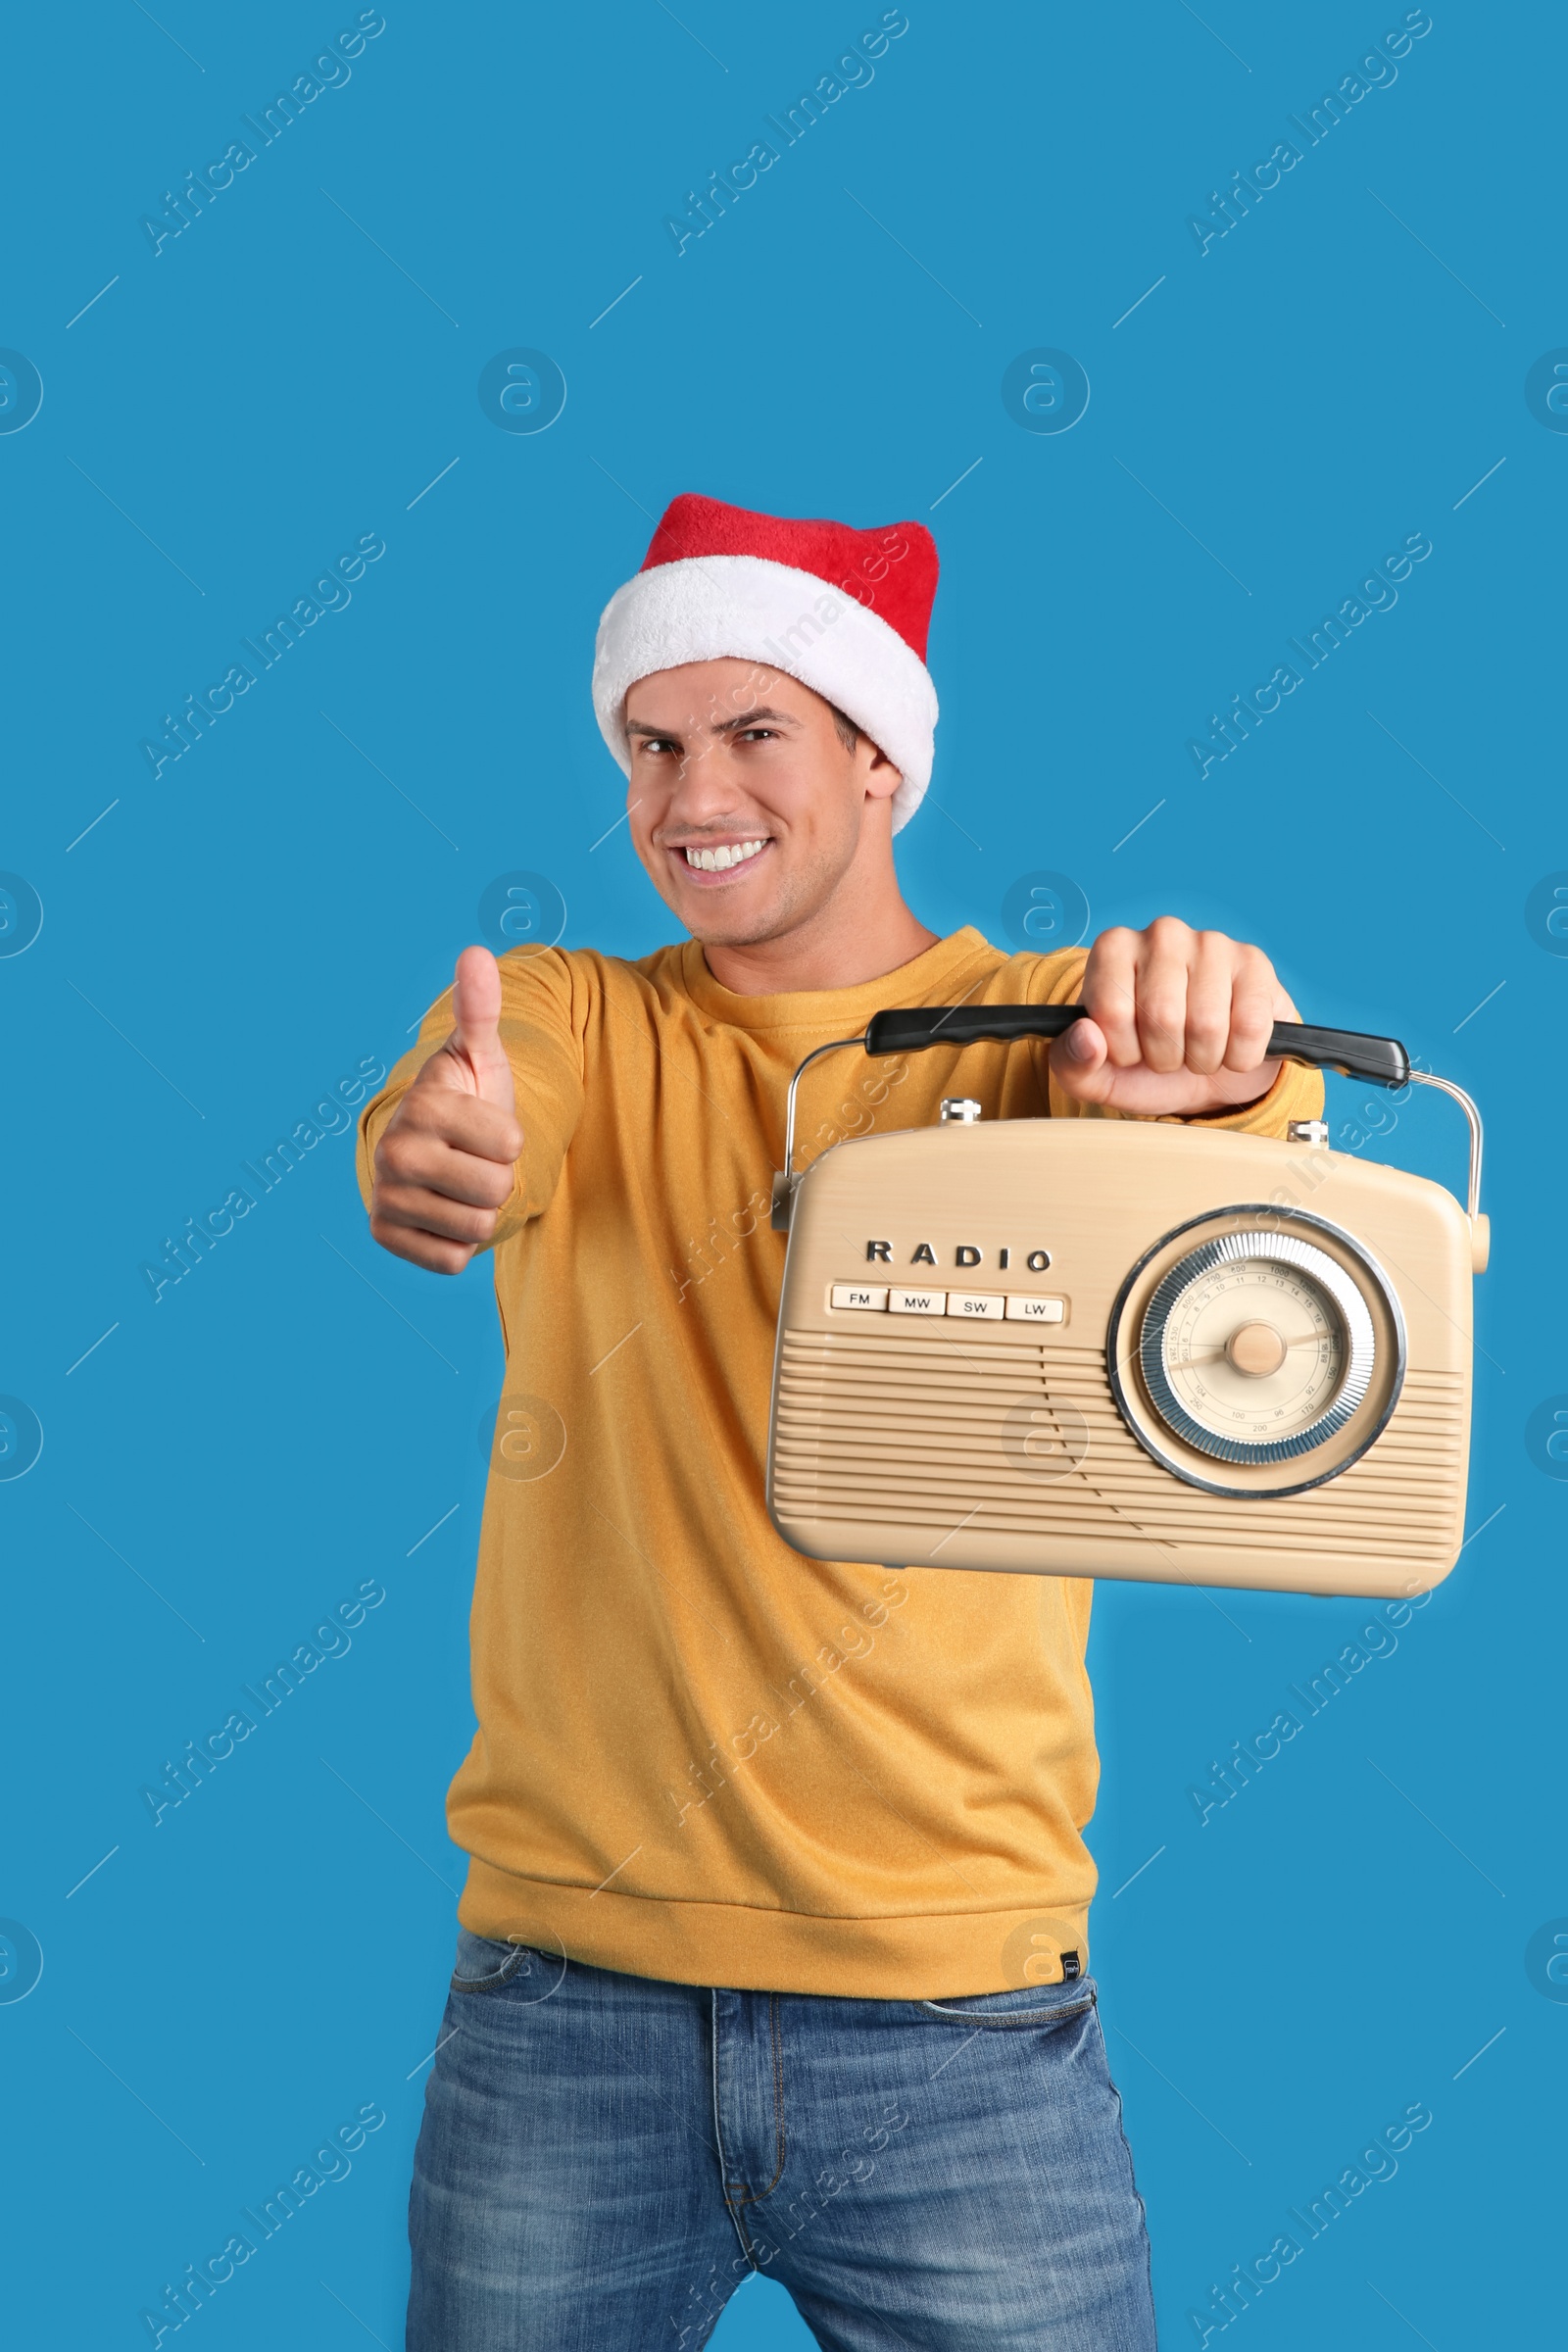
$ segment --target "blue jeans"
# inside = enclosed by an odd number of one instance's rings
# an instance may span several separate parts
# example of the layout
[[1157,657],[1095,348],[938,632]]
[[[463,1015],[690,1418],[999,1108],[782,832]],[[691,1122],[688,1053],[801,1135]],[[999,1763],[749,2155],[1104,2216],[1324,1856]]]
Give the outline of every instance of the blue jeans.
[[411,2192],[412,2281],[408,2352],[689,2352],[709,2339],[727,2298],[754,2269],[784,2283],[821,2346],[841,2352],[1152,2352],[1155,2342],[1146,2230],[1090,1980],[943,2001],[863,1999],[710,1989],[612,1973],[464,1932],[428,2090]]

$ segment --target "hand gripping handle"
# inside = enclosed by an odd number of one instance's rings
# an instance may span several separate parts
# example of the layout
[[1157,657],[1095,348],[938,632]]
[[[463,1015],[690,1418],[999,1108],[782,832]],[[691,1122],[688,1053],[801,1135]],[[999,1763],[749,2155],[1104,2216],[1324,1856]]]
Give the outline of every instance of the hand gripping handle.
[[[772,1229],[787,1233],[794,1190],[799,1180],[793,1164],[797,1090],[803,1073],[818,1055],[854,1045],[874,1055],[918,1052],[937,1046],[962,1047],[980,1042],[1015,1042],[1030,1038],[1055,1039],[1089,1010],[1084,1005],[981,1004],[889,1009],[873,1015],[863,1035],[817,1049],[796,1070],[788,1093],[784,1169],[773,1178]],[[1483,1135],[1480,1113],[1470,1097],[1449,1081],[1411,1068],[1405,1048],[1396,1040],[1365,1033],[1280,1021],[1272,1028],[1265,1056],[1338,1070],[1345,1075],[1393,1089],[1416,1082],[1442,1091],[1461,1105],[1469,1125],[1470,1143],[1467,1212],[1473,1231],[1476,1272],[1484,1271],[1489,1246],[1487,1224],[1480,1211]]]
[[[883,1010],[872,1017],[864,1038],[864,1051],[873,1054],[915,1052],[942,1045],[959,1047],[983,1041],[1011,1042],[1033,1037],[1055,1039],[1088,1011],[1083,1005],[976,1005]],[[1335,1068],[1349,1076],[1396,1089],[1407,1082],[1411,1073],[1405,1049],[1396,1040],[1354,1032],[1278,1021],[1271,1032],[1265,1058],[1287,1058],[1316,1066]]]

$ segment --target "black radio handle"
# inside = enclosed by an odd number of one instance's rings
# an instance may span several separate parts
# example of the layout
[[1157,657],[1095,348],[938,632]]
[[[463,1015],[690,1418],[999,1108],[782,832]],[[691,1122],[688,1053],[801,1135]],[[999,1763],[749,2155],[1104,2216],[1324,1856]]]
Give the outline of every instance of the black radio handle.
[[[916,1052],[940,1045],[961,1047],[984,1041],[1008,1043],[1030,1038],[1055,1039],[1088,1011],[1084,1005],[979,1005],[889,1009],[873,1015],[862,1036],[835,1041],[813,1050],[796,1069],[787,1094],[784,1169],[774,1178],[772,1221],[774,1231],[788,1232],[794,1192],[800,1180],[793,1164],[798,1091],[804,1074],[821,1055],[854,1047],[877,1055]],[[1281,1058],[1338,1070],[1347,1075],[1394,1089],[1414,1083],[1442,1092],[1457,1102],[1466,1115],[1470,1137],[1467,1205],[1476,1272],[1486,1268],[1489,1223],[1480,1210],[1483,1141],[1482,1117],[1471,1098],[1451,1081],[1411,1067],[1405,1049],[1396,1039],[1280,1021],[1272,1027],[1265,1058]]]
[[[1084,1005],[983,1004],[884,1010],[872,1016],[864,1038],[864,1050],[871,1054],[909,1053],[944,1045],[960,1047],[984,1041],[1013,1042],[1029,1038],[1055,1039],[1088,1011]],[[1411,1074],[1406,1050],[1397,1040],[1349,1031],[1277,1021],[1272,1030],[1265,1058],[1287,1058],[1393,1088],[1406,1084]]]

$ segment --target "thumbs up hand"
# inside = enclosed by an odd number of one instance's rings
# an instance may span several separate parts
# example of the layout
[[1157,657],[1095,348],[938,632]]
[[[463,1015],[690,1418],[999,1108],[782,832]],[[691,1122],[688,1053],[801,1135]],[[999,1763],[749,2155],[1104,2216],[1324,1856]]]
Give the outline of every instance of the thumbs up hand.
[[381,1247],[429,1270],[456,1275],[493,1236],[499,1210],[512,1192],[524,1138],[517,1121],[512,1068],[498,1032],[502,996],[499,967],[487,949],[466,949],[456,966],[453,1033],[423,1065],[388,1124],[375,1151],[370,1228]]

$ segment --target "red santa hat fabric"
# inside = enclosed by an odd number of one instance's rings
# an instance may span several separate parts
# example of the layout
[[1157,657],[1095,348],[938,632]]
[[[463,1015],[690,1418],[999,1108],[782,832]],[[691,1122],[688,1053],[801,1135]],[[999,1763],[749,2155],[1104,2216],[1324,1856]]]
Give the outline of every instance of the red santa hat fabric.
[[659,670],[724,657],[751,660],[795,677],[840,709],[899,768],[902,780],[892,804],[895,831],[912,815],[930,780],[938,701],[924,659],[939,566],[935,543],[923,525],[907,521],[862,531],[834,521],[775,518],[692,493],[675,497],[657,527],[642,568],[610,600],[599,624],[593,675],[594,706],[607,745],[624,772],[630,765],[623,722],[623,699],[633,683]]

